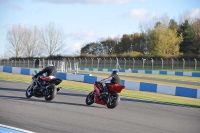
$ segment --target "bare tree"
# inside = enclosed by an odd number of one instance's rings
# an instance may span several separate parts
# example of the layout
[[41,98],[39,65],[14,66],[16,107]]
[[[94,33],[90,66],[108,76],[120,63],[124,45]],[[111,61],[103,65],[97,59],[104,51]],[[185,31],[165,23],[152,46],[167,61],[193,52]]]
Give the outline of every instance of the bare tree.
[[148,30],[151,30],[156,28],[154,27],[159,25],[157,24],[162,24],[163,26],[168,27],[168,25],[170,21],[170,16],[169,18],[168,14],[164,13],[166,14],[160,15],[162,16],[152,18],[146,21],[140,22],[140,23],[139,27],[142,33],[148,33]]
[[39,38],[40,40],[39,35],[40,31],[39,30],[35,25],[32,29],[31,27],[25,29],[24,31],[24,35],[22,40],[23,44],[23,55],[26,57],[31,57],[40,56],[44,50],[44,48],[40,45],[39,44]]
[[50,22],[47,26],[43,27],[41,31],[41,45],[46,49],[46,53],[50,56],[50,55],[54,55],[61,51],[61,50],[64,46],[64,34],[62,30],[61,29],[61,28],[55,26],[54,23]]
[[7,39],[8,43],[6,52],[10,55],[8,56],[13,56],[17,58],[18,57],[22,56],[23,47],[22,42],[22,41],[24,34],[24,27],[23,27],[20,25],[13,25],[11,29],[7,32]]

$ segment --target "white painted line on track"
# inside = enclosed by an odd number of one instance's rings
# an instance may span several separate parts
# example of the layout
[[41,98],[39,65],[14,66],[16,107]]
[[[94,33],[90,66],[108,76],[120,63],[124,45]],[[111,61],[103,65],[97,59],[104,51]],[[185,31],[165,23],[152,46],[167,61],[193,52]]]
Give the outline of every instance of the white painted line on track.
[[[18,128],[6,125],[0,124],[0,131],[0,133],[12,132],[13,133],[36,133],[31,131],[30,131]],[[2,132],[3,130],[5,131],[6,129],[6,132]],[[1,129],[1,128],[5,128],[3,129]],[[2,130],[2,131],[1,131],[1,130]]]

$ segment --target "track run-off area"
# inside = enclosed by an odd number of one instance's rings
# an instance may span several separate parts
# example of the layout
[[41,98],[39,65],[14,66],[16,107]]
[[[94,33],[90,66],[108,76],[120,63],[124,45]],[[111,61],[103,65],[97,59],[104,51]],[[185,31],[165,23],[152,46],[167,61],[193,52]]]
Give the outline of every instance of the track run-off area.
[[122,97],[118,106],[114,109],[109,109],[105,106],[96,104],[89,106],[85,105],[85,98],[89,92],[69,89],[65,88],[60,91],[53,100],[48,102],[43,99],[45,98],[37,98],[33,97],[29,99],[26,99],[25,92],[29,84],[25,83],[8,81],[0,80],[0,124],[6,125],[39,133],[101,133],[105,132],[110,133],[171,133],[199,133],[200,129],[200,108],[191,107],[165,103],[134,99]]

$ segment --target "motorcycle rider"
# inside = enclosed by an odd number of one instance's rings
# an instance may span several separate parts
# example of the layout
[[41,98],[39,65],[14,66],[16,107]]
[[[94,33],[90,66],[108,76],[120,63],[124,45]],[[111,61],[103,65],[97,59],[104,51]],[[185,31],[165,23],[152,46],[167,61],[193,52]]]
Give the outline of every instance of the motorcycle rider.
[[[103,91],[102,94],[105,94],[108,90],[109,86],[116,84],[121,85],[122,85],[121,79],[120,79],[118,75],[118,71],[114,70],[109,77],[101,80],[100,83],[102,83],[103,87]],[[108,81],[110,81],[110,83],[105,83]]]
[[40,75],[44,75],[42,74],[47,73],[46,77],[47,76],[52,76],[57,77],[57,72],[56,67],[51,64],[45,68],[34,76],[34,78],[36,78]]
[[[52,65],[54,64],[51,64],[45,68],[41,71],[35,75],[34,74],[33,78],[36,78],[40,75],[42,75],[46,73],[48,74],[45,76],[49,76],[51,79],[57,77],[57,71],[55,66]],[[58,88],[57,91],[60,91],[60,88]]]

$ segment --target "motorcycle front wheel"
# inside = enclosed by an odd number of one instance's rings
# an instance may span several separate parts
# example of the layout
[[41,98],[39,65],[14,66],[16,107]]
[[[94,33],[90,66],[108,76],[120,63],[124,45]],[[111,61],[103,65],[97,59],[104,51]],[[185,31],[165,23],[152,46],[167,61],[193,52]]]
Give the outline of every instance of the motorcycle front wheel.
[[33,87],[32,89],[31,85],[27,88],[26,93],[26,97],[29,98],[33,96]]
[[94,103],[94,96],[93,92],[94,91],[90,92],[87,96],[85,101],[87,105],[90,105]]
[[115,93],[111,93],[113,94],[110,94],[110,98],[107,102],[107,107],[111,109],[115,108],[118,104],[120,100],[120,98],[119,94]]
[[52,85],[49,87],[48,88],[49,93],[46,95],[45,96],[45,100],[48,101],[53,100],[57,93],[57,90],[55,85]]

